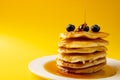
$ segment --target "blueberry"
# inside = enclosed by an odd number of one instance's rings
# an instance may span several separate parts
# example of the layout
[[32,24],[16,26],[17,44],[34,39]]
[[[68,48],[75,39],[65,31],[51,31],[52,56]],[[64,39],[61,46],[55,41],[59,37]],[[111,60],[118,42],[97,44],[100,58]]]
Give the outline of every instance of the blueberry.
[[101,28],[97,25],[93,25],[91,28],[92,31],[94,32],[98,32],[100,29]]
[[87,26],[85,26],[83,30],[88,32],[89,31],[89,27]]
[[83,31],[84,27],[85,27],[83,23],[80,27],[79,25],[79,30],[82,31]]
[[89,31],[89,28],[85,22],[83,25],[82,23],[81,27],[80,25],[78,29],[80,31]]
[[66,30],[69,32],[74,31],[75,27],[74,25],[70,24],[66,27]]

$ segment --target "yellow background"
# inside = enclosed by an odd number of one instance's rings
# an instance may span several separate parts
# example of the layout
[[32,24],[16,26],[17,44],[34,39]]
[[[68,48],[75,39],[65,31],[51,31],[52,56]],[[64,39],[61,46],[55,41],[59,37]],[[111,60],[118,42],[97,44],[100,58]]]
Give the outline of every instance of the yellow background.
[[[43,79],[36,76],[35,76],[29,72],[28,67],[28,63],[32,60],[36,58],[48,55],[52,55],[57,54],[57,45],[59,38],[59,33],[61,32],[65,32],[65,29],[66,25],[70,23],[76,25],[74,26],[78,26],[84,22],[84,6],[85,1],[83,0],[1,0],[0,3],[0,80],[41,80]],[[110,44],[108,47],[108,57],[120,60],[120,1],[118,0],[86,0],[87,23],[90,27],[93,24],[97,24],[101,26],[101,31],[107,32],[111,35],[106,39],[109,40]]]

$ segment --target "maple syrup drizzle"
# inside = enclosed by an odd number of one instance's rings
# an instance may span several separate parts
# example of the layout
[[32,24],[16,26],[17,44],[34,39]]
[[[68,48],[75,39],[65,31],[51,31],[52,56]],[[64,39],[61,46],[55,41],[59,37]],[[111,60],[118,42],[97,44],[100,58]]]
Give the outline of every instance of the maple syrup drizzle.
[[58,69],[56,65],[56,61],[54,60],[55,61],[51,61],[45,64],[44,67],[47,71],[53,74],[60,76],[72,78],[75,78],[80,79],[78,78],[83,79],[92,79],[105,78],[112,76],[115,74],[116,74],[116,69],[112,68],[111,66],[107,65],[101,70],[97,72],[88,74],[78,74],[66,73],[62,72]]
[[86,0],[84,0],[84,22],[86,25]]

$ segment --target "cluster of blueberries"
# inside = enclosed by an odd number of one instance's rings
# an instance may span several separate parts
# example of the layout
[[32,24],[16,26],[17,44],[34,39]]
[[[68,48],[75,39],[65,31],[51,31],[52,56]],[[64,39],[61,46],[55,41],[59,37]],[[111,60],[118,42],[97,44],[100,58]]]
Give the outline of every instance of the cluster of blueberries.
[[[85,23],[81,25],[77,28],[76,32],[77,31],[84,31],[88,32],[89,30],[89,25],[88,27],[86,23]],[[100,28],[99,26],[95,24],[96,25],[92,25],[91,27],[91,31],[96,32],[97,32],[101,29]],[[67,31],[70,32],[75,30],[75,26],[71,24],[69,24],[66,28]]]

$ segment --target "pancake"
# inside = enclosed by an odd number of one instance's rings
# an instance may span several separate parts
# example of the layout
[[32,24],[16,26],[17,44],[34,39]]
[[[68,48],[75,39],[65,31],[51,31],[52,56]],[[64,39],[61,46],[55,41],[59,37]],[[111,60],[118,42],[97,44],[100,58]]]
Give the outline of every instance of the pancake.
[[64,60],[57,59],[57,65],[70,68],[85,68],[89,67],[100,64],[101,63],[102,63],[106,62],[106,58],[104,57],[105,58],[100,58],[96,60],[90,61],[92,62],[86,61],[84,65],[82,62],[73,63],[62,61]]
[[76,38],[78,39],[69,39],[61,40],[58,45],[58,47],[72,48],[77,48],[90,47],[104,46],[108,45],[108,41],[101,39],[93,39],[95,40],[87,39],[80,39]]
[[68,54],[73,53],[93,53],[97,51],[106,51],[108,49],[106,47],[102,46],[98,46],[96,47],[92,47],[78,48],[58,48],[58,53],[64,53]]
[[60,59],[64,61],[73,63],[78,62],[83,62],[84,65],[85,63],[85,61],[90,61],[91,62],[92,61],[106,56],[106,52],[104,51],[98,51],[100,52],[96,52],[89,54],[77,54],[79,53],[75,54],[76,53],[70,54],[63,54],[65,53],[61,54],[58,54],[58,59]]
[[104,67],[106,63],[102,63],[100,64],[86,68],[78,69],[76,69],[64,67],[57,65],[57,66],[61,71],[69,73],[91,73],[96,72],[100,70]]
[[104,38],[108,36],[110,34],[103,32],[90,32],[80,31],[78,32],[70,32],[62,33],[60,34],[60,38],[64,39],[73,38],[79,38],[77,37],[82,38],[87,38],[91,39]]

